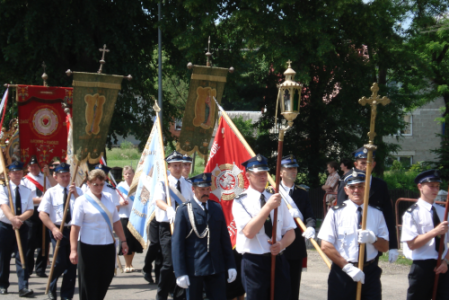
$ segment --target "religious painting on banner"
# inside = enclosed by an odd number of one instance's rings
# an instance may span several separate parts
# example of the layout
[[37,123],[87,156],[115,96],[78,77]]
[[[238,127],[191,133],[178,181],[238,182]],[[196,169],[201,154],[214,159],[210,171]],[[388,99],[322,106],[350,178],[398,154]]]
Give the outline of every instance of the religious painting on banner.
[[61,105],[64,100],[70,109],[72,105],[72,97],[73,89],[68,87],[55,87],[24,85],[18,85],[17,90],[18,113],[19,117],[20,153],[21,160],[26,164],[30,159],[32,155],[35,155],[40,165],[49,164],[54,157],[64,160],[66,156],[67,146],[67,132],[66,115]]
[[225,217],[229,234],[231,239],[232,246],[235,247],[237,231],[234,218],[232,214],[232,210],[233,200],[248,187],[249,183],[246,177],[245,170],[241,163],[251,158],[248,152],[235,134],[224,119],[220,118],[219,126],[211,149],[209,159],[204,171],[212,173],[212,182],[210,199],[220,203],[222,207]]
[[99,163],[100,159],[104,154],[105,145],[119,90],[121,90],[121,83],[124,77],[117,75],[110,75],[94,73],[89,73],[73,72],[73,112],[72,116],[73,126],[73,146],[77,160],[83,161],[87,159],[90,164],[94,164]]
[[220,104],[223,93],[228,71],[228,69],[224,68],[201,66],[194,65],[189,88],[189,94],[185,111],[183,116],[181,132],[177,145],[177,150],[184,154],[191,154],[196,151],[203,157],[207,156],[209,149],[209,144],[214,128],[217,115],[217,110],[214,101],[215,97]]

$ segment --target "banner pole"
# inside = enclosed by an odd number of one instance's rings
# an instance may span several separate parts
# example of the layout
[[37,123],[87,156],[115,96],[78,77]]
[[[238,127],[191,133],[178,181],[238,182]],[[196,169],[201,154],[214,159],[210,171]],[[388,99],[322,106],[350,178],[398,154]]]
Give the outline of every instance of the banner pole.
[[[54,270],[54,268],[57,256],[59,251],[61,240],[58,240],[55,248],[50,271],[50,275],[49,275],[47,284],[45,292],[45,295],[47,295],[49,291],[50,285],[52,278]],[[66,218],[67,217],[68,209],[70,204],[70,200],[72,192],[70,191],[67,197],[68,201],[67,199],[64,209],[64,212],[60,227],[60,231],[63,232],[64,227]],[[73,185],[75,180],[75,175],[77,174],[79,165],[80,165],[80,162],[77,158],[77,162],[76,167],[74,173],[72,177],[72,180],[70,185]]]
[[[255,153],[240,132],[233,122],[231,118],[227,114],[226,112],[218,103],[214,96],[213,98],[226,121],[236,135],[237,137],[251,156],[255,156]],[[321,248],[313,238],[309,238],[310,241],[321,257],[330,270],[331,264],[324,253]],[[304,232],[307,228],[303,222],[300,218],[295,218],[297,224]],[[268,179],[269,183],[275,188],[276,184],[269,174]],[[289,210],[293,207],[283,198]]]
[[[13,216],[16,216],[12,199],[12,196],[10,188],[9,182],[6,171],[6,166],[3,154],[3,152],[0,148],[1,157],[0,158],[0,162],[3,166],[3,169],[5,181],[8,192],[9,203],[11,212]],[[22,245],[20,237],[19,229],[14,229],[19,253],[20,259],[22,266],[23,269],[26,269],[25,259],[24,257]]]
[[[45,238],[46,228],[45,224],[42,221],[42,257],[44,257],[45,256],[46,244]],[[44,180],[43,193],[47,192],[46,191],[46,175],[44,172]]]

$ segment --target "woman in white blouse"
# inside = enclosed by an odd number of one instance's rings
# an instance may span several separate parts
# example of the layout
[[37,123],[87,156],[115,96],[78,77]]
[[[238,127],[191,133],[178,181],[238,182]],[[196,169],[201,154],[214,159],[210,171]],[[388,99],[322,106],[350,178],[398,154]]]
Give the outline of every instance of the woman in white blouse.
[[73,264],[78,264],[79,276],[79,292],[80,300],[100,299],[104,299],[110,284],[114,275],[116,254],[115,240],[112,231],[113,229],[121,241],[123,254],[126,254],[128,250],[124,233],[117,211],[110,194],[102,192],[106,177],[105,173],[99,169],[90,171],[88,178],[88,185],[90,190],[75,200],[75,204],[72,216],[72,228],[70,238],[71,249],[70,260]]
[[[133,204],[133,200],[129,198],[128,194],[130,189],[131,184],[133,180],[134,175],[134,171],[131,166],[125,166],[123,169],[123,176],[125,181],[120,182],[117,187],[117,192],[121,192],[119,210],[118,210],[120,219],[124,232],[127,241],[128,249],[128,254],[124,255],[125,261],[125,273],[133,272],[134,270],[132,263],[135,253],[143,253],[143,248],[142,246],[129,230],[127,226],[129,221],[129,216],[130,216]],[[119,250],[119,255],[123,255],[122,249]]]

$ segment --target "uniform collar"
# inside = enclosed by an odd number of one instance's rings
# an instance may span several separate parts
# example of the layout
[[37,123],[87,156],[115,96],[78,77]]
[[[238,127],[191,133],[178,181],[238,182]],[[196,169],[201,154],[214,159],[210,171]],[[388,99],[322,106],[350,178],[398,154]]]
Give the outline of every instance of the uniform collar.
[[417,202],[418,205],[423,208],[430,212],[432,209],[433,204],[431,204],[420,198],[419,198]]
[[[193,198],[198,205],[199,206],[204,210],[204,206],[203,206],[201,201],[199,201],[195,195],[194,196]],[[206,208],[209,209],[208,200],[206,203]]]
[[175,184],[177,184],[178,180],[179,181],[181,182],[183,177],[182,178],[182,174],[181,177],[179,179],[175,178],[171,173],[168,177],[168,181],[169,179],[170,183]]
[[360,205],[355,204],[352,200],[349,199],[343,202],[347,205],[346,206],[351,208],[355,210],[359,209],[357,208],[359,207],[364,208],[364,204],[363,203]]
[[[64,190],[66,188],[62,187],[59,183],[54,187],[56,187],[60,190]],[[65,187],[68,189],[69,187],[70,186]]]
[[18,185],[14,184],[11,180],[9,182],[11,189],[15,189],[16,187],[20,186],[20,184]]
[[286,192],[289,192],[290,190],[294,191],[295,187],[295,184],[292,185],[292,187],[288,187],[283,184],[283,181],[281,181],[280,185],[283,187]]

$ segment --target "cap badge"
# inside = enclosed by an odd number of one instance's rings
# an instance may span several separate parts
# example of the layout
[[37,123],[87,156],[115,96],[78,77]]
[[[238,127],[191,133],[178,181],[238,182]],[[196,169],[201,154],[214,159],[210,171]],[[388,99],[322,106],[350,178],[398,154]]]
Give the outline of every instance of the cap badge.
[[365,147],[363,150],[363,154],[364,152],[366,154],[368,151]]
[[434,174],[435,177],[439,177],[439,175],[438,171],[435,171]]
[[258,154],[256,158],[257,160],[257,161],[261,162],[262,161],[262,157]]
[[16,166],[18,166],[20,164],[16,161],[15,160],[13,164]]
[[207,176],[204,174],[203,173],[202,179],[205,180],[207,179]]
[[353,177],[357,177],[358,175],[356,171],[355,170],[354,168],[352,174]]

